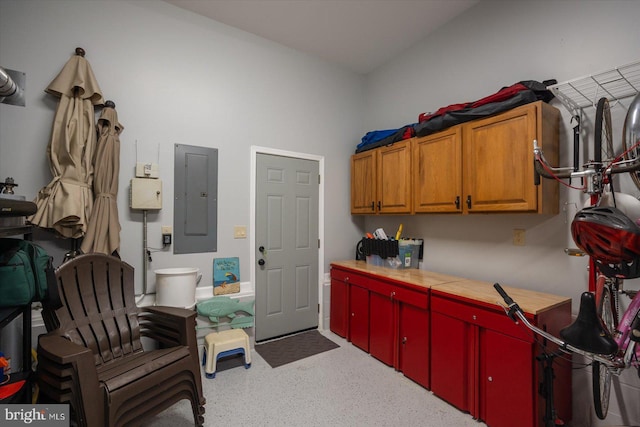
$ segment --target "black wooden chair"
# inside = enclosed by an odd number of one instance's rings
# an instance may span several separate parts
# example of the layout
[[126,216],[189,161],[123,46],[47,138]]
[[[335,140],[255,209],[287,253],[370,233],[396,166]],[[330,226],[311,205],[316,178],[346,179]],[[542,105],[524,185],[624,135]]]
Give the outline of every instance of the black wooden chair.
[[[72,414],[79,426],[115,426],[136,425],[183,399],[190,399],[196,427],[204,423],[204,403],[195,327],[195,311],[170,307],[136,307],[134,292],[134,271],[131,266],[117,258],[101,254],[85,254],[70,260],[56,270],[57,284],[62,304],[60,308],[45,307],[43,315],[48,328],[55,324],[57,328],[39,337],[37,381],[43,400],[70,404]],[[140,338],[147,337],[156,342],[156,349],[144,350]]]

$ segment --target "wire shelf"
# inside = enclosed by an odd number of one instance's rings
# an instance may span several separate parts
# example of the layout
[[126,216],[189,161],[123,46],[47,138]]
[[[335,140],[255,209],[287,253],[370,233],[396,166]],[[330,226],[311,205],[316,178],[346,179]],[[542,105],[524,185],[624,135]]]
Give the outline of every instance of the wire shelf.
[[602,97],[607,97],[610,103],[613,103],[634,95],[640,92],[640,61],[639,61],[596,74],[590,75],[565,82],[553,85],[548,88],[562,103],[566,108],[574,114],[585,107],[596,106],[598,101]]

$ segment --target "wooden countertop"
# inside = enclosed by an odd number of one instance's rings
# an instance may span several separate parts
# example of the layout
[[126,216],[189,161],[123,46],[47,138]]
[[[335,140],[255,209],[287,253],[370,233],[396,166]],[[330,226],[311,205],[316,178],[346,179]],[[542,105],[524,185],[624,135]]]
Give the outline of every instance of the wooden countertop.
[[435,285],[462,280],[461,278],[449,275],[417,269],[394,269],[368,264],[364,261],[349,260],[345,261],[332,262],[331,265],[378,276],[382,278],[389,279],[395,281],[407,283],[428,289]]
[[[474,280],[418,269],[392,269],[368,264],[364,261],[347,260],[330,263],[332,266],[341,267],[395,281],[402,282],[429,289],[437,293],[446,294],[496,306],[505,304],[502,299],[493,287],[493,283]],[[501,285],[505,290],[527,314],[537,315],[562,304],[571,303],[571,298],[512,287],[507,285]]]
[[[459,281],[447,283],[432,287],[432,291],[466,298],[472,300],[494,305],[505,305],[504,301],[494,288],[492,283],[465,279]],[[521,308],[525,313],[536,315],[551,309],[557,306],[571,302],[570,298],[561,296],[507,286],[500,284],[504,289]]]

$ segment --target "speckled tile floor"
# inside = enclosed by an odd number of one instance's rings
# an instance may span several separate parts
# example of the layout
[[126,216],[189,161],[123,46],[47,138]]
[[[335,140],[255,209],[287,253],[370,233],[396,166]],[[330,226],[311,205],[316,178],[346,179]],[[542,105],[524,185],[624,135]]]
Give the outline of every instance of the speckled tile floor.
[[[441,400],[428,391],[331,332],[324,330],[323,334],[338,344],[338,348],[273,369],[252,349],[252,365],[250,369],[239,367],[219,372],[214,379],[208,379],[203,375],[203,386],[206,399],[205,426],[328,426],[437,426],[474,427],[485,426]],[[180,427],[194,424],[189,402],[183,400],[146,423],[145,427]]]

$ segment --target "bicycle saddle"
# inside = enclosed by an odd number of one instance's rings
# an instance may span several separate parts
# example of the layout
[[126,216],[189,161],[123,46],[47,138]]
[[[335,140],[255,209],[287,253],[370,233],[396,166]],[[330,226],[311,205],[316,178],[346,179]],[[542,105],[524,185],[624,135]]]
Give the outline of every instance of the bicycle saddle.
[[596,312],[595,297],[593,293],[588,292],[584,292],[581,297],[579,313],[575,321],[570,325],[560,331],[560,335],[565,342],[579,349],[592,353],[607,355],[613,354],[618,351],[618,346],[609,333]]
[[640,257],[640,227],[620,210],[610,206],[594,206],[581,209],[575,216],[571,225],[572,236],[576,244],[586,253],[597,261],[608,264],[616,264],[632,262]]

